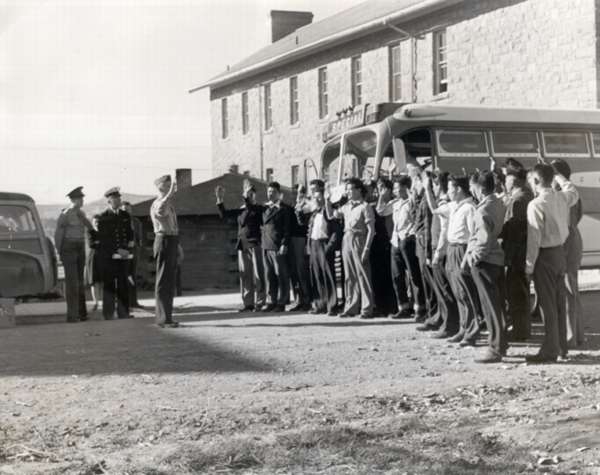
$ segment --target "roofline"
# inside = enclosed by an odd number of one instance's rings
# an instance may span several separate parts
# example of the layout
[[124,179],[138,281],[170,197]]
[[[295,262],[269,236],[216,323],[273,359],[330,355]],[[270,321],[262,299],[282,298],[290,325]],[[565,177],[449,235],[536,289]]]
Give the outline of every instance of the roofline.
[[325,46],[330,46],[351,36],[364,34],[370,30],[385,27],[391,22],[400,20],[410,16],[416,17],[429,13],[447,6],[451,6],[462,2],[464,0],[426,0],[421,3],[409,6],[393,14],[384,16],[361,25],[349,28],[312,42],[290,51],[278,55],[242,69],[223,76],[218,76],[197,87],[190,89],[188,93],[193,93],[203,89],[218,86],[224,86],[233,82],[250,73],[255,74],[267,70],[276,65],[292,61],[308,55],[318,48]]

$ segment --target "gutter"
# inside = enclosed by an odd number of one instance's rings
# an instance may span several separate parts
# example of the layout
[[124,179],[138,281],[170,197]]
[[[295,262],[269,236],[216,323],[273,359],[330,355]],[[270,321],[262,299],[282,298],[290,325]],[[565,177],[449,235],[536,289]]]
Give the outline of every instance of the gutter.
[[326,46],[331,46],[348,40],[352,37],[356,37],[367,34],[371,30],[391,27],[390,23],[401,19],[405,21],[415,17],[424,15],[448,6],[452,6],[462,2],[464,0],[426,0],[405,8],[397,12],[361,25],[344,30],[299,47],[293,51],[289,51],[244,68],[238,71],[210,80],[202,85],[189,90],[188,93],[193,93],[206,88],[226,85],[250,73],[255,74],[271,68],[277,64],[283,64],[298,59]]

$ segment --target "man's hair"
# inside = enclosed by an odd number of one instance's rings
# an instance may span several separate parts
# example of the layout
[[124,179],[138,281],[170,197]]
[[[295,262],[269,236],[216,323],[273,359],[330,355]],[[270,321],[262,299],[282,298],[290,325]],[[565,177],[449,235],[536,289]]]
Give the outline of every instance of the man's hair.
[[448,190],[449,172],[436,172],[433,177],[433,181],[440,186],[441,191],[445,194]]
[[362,191],[364,189],[364,185],[362,181],[360,179],[353,177],[352,178],[348,178],[346,181],[346,185],[350,184],[351,185],[355,188],[356,188]]
[[268,187],[271,188],[276,189],[278,191],[282,190],[281,189],[281,187],[279,183],[275,181],[268,183]]
[[382,177],[377,180],[377,183],[382,185],[385,188],[389,190],[391,190],[393,187],[391,180]]
[[508,168],[518,169],[522,169],[524,170],[525,168],[522,163],[515,159],[511,157],[510,157],[506,159],[505,163],[505,167]]
[[479,174],[476,182],[481,188],[484,194],[488,195],[494,192],[495,188],[495,180],[494,173],[490,171],[484,171]]
[[480,172],[476,171],[469,174],[469,182],[472,183],[478,183],[479,175],[480,177]]
[[321,191],[324,191],[325,187],[325,183],[323,180],[319,179],[312,179],[309,183],[310,186],[314,186],[318,188],[320,192]]
[[122,204],[124,206],[132,206],[130,202],[128,201],[123,201]]
[[396,182],[402,187],[404,187],[410,189],[412,185],[412,180],[410,176],[406,175],[402,175],[396,179]]
[[533,171],[539,178],[543,187],[550,187],[552,183],[554,176],[554,168],[550,165],[539,163],[534,166]]
[[551,165],[556,172],[557,173],[563,176],[567,179],[570,179],[571,173],[571,169],[569,165],[565,160],[561,159],[556,159],[551,162]]
[[471,194],[469,188],[469,177],[465,176],[459,176],[451,175],[448,181],[454,184],[454,186],[462,190],[465,195],[467,196],[471,196]]

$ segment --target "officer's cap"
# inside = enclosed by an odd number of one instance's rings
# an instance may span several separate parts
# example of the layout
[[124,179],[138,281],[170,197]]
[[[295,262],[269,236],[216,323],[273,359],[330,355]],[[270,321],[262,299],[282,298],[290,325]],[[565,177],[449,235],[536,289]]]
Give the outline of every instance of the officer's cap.
[[169,175],[163,175],[155,180],[154,182],[155,186],[158,186],[167,181],[171,180],[171,176]]
[[120,189],[119,187],[113,187],[106,191],[104,195],[107,198],[114,196],[120,197],[121,196]]
[[85,196],[82,191],[83,187],[81,186],[80,186],[67,193],[69,194],[65,195],[71,199],[81,198]]

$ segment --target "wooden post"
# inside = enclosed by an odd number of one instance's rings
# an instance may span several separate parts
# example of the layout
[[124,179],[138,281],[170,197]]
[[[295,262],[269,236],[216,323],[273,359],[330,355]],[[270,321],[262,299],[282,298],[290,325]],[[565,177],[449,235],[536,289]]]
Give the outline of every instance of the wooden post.
[[11,328],[16,326],[15,318],[15,310],[14,299],[6,298],[0,298],[0,328]]

